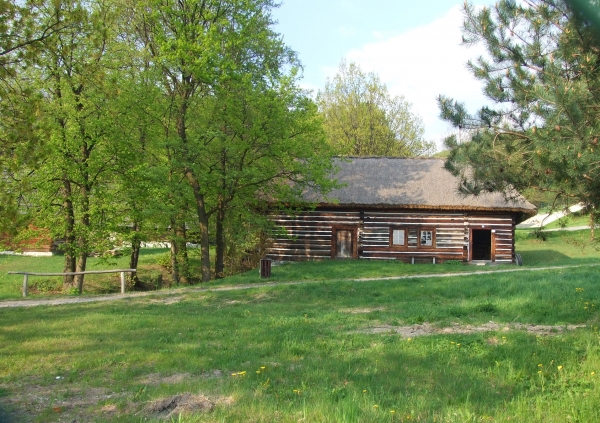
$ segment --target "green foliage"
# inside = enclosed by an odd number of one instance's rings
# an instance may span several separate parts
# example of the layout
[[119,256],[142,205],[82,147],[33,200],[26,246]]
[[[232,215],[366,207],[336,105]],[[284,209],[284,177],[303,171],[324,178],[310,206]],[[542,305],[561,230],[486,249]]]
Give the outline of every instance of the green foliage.
[[356,64],[342,61],[338,72],[332,81],[328,81],[323,92],[318,93],[317,100],[323,119],[328,141],[336,150],[338,154],[358,156],[408,156],[427,155],[434,151],[433,143],[423,140],[424,129],[420,118],[410,112],[410,104],[401,97],[391,97],[386,87],[374,73],[364,74]]
[[[154,100],[145,105],[148,114],[154,114],[163,130],[161,142],[169,181],[179,181],[179,188],[168,199],[175,204],[169,216],[172,228],[180,228],[178,236],[184,246],[185,231],[181,230],[188,221],[178,205],[191,202],[182,196],[192,194],[196,223],[192,231],[197,233],[202,249],[202,281],[211,279],[209,247],[211,228],[216,244],[215,271],[217,277],[223,277],[226,253],[234,239],[227,235],[237,231],[241,215],[245,228],[251,227],[257,213],[265,207],[265,197],[274,200],[290,200],[308,185],[325,190],[332,184],[326,177],[331,169],[330,152],[325,143],[314,103],[296,85],[297,79],[295,55],[273,31],[270,11],[274,4],[271,0],[247,1],[202,1],[192,0],[176,3],[152,0],[136,7],[136,34],[144,45],[150,61],[161,65],[148,69],[148,76],[158,88],[158,103]],[[249,240],[256,235],[250,230]]]
[[172,269],[171,254],[169,253],[165,253],[158,255],[155,259],[157,264],[169,272],[173,270]]
[[[491,7],[476,9],[471,5],[466,4],[463,31],[463,42],[468,45],[482,43],[488,54],[468,63],[475,78],[483,82],[486,95],[493,103],[493,107],[484,107],[471,117],[462,104],[443,96],[438,99],[442,117],[460,130],[461,141],[454,135],[445,142],[452,151],[447,162],[447,168],[462,178],[462,191],[468,193],[532,188],[598,207],[600,203],[600,186],[598,136],[600,132],[600,121],[597,113],[600,82],[597,29],[584,20],[562,0],[545,1],[539,0],[523,3],[504,0]],[[588,2],[597,10],[596,3]]]
[[[210,242],[216,242],[215,270],[218,277],[234,271],[244,252],[233,252],[235,243],[248,250],[267,224],[259,219],[266,199],[292,201],[307,186],[326,191],[333,185],[329,178],[332,152],[326,143],[315,103],[297,85],[297,59],[273,28],[271,9],[277,5],[271,0],[188,0],[177,2],[146,0],[138,2],[96,1],[46,1],[8,2],[0,0],[0,158],[0,233],[15,236],[29,225],[51,231],[52,238],[63,240],[64,271],[85,270],[88,257],[93,251],[104,251],[121,244],[131,246],[130,266],[135,267],[142,240],[167,238],[173,244],[171,273],[175,282],[188,283],[197,278],[191,272],[186,243],[190,237],[202,245],[202,281],[211,279]],[[83,289],[83,277],[65,277],[65,285]]]

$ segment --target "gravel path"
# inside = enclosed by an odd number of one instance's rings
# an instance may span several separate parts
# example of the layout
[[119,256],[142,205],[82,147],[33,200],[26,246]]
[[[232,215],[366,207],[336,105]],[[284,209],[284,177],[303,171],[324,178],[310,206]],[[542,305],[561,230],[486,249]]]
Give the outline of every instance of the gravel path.
[[[147,296],[163,296],[180,295],[184,293],[201,292],[209,292],[243,290],[271,286],[285,286],[318,283],[323,283],[323,280],[309,280],[307,281],[277,282],[270,282],[238,285],[205,287],[181,288],[157,291],[139,292],[133,292],[122,294],[118,294],[91,296],[76,296],[35,299],[10,300],[0,301],[0,308],[44,306],[76,304],[106,301],[116,301],[126,299],[139,298]],[[429,274],[417,275],[406,275],[387,277],[335,279],[337,281],[370,282],[370,281],[437,278],[491,274],[535,271],[542,270],[567,269],[600,266],[600,262],[591,264],[525,268],[520,266],[513,269],[503,269],[484,271],[474,271],[454,273]]]

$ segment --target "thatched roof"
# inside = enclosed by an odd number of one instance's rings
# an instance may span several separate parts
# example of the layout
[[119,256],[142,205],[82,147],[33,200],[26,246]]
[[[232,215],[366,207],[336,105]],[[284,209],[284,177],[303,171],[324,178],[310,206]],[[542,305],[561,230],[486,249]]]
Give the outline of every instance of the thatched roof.
[[465,196],[458,191],[459,180],[444,168],[444,161],[439,159],[420,159],[381,157],[352,157],[336,159],[335,163],[339,170],[334,177],[344,186],[329,193],[326,198],[313,192],[304,192],[304,200],[324,206],[353,206],[391,208],[409,208],[447,210],[464,210],[501,211],[534,214],[537,209],[520,195],[515,193],[515,200],[507,200],[502,193],[488,193],[477,196]]

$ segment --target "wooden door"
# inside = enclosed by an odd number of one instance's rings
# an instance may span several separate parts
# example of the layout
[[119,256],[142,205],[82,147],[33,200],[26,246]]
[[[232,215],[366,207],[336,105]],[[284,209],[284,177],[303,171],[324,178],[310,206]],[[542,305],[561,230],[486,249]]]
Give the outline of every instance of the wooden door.
[[336,259],[357,258],[357,227],[343,226],[345,227],[332,227],[331,250],[331,258]]
[[336,230],[336,258],[353,258],[353,243],[352,241],[353,235],[351,230]]

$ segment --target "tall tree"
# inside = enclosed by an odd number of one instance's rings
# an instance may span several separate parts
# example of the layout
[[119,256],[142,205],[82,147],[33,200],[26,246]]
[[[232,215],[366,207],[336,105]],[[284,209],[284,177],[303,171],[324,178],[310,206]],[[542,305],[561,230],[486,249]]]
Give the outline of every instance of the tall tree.
[[214,100],[216,105],[214,127],[221,131],[206,159],[213,169],[215,200],[209,213],[215,215],[215,227],[216,246],[215,269],[216,277],[222,277],[225,271],[224,260],[226,249],[226,223],[235,221],[237,216],[244,215],[248,221],[257,221],[257,215],[262,211],[265,198],[290,200],[309,184],[321,190],[328,190],[333,184],[328,178],[331,167],[330,157],[333,153],[325,141],[316,106],[308,97],[306,93],[296,87],[295,78],[291,76],[266,78],[261,81],[237,81],[224,84],[217,90]]
[[[106,218],[113,213],[110,197],[116,158],[124,148],[120,134],[115,124],[118,118],[114,103],[119,91],[117,69],[122,66],[126,56],[119,56],[115,44],[118,37],[115,22],[119,15],[114,2],[88,2],[73,0],[60,2],[48,2],[42,11],[48,18],[55,17],[68,24],[65,29],[44,39],[39,54],[38,65],[29,69],[29,76],[41,94],[39,138],[43,141],[38,147],[44,157],[29,174],[31,208],[34,212],[34,222],[51,230],[54,239],[64,239],[65,272],[85,271],[88,257],[94,246],[107,237]],[[82,291],[84,275],[65,276],[65,286]]]
[[[293,63],[294,55],[271,29],[272,22],[270,10],[274,5],[273,0],[184,0],[176,2],[148,0],[138,6],[137,32],[147,48],[153,64],[160,72],[157,83],[163,91],[161,102],[164,108],[161,119],[171,178],[184,177],[193,195],[201,247],[202,281],[208,281],[211,277],[209,246],[210,219],[214,217],[217,246],[216,271],[219,276],[223,274],[224,230],[227,211],[234,206],[257,204],[255,199],[286,179],[313,181],[310,170],[325,166],[325,155],[315,157],[320,150],[314,143],[320,138],[315,123],[314,109],[294,85],[294,78],[285,75],[284,66]],[[178,239],[185,234],[184,222],[178,218],[172,222],[172,227],[179,228]]]
[[423,137],[424,131],[421,119],[411,112],[409,103],[401,96],[392,97],[385,86],[374,73],[365,74],[356,64],[341,61],[337,75],[331,81],[327,81],[324,91],[318,93],[317,100],[320,111],[324,118],[324,125],[328,140],[335,147],[339,154],[360,156],[373,155],[396,156],[415,156],[431,153],[434,149],[433,143],[425,141]]
[[45,16],[42,10],[45,4],[43,0],[32,0],[21,2],[10,0],[0,0],[0,168],[2,172],[0,179],[0,233],[9,233],[13,236],[23,224],[27,224],[27,216],[23,209],[23,194],[24,188],[21,183],[23,177],[34,165],[39,156],[35,131],[38,125],[40,95],[31,86],[23,74],[27,67],[35,65],[42,41],[65,28],[66,23],[62,21],[60,16]]
[[534,188],[585,203],[598,209],[600,202],[600,152],[598,145],[600,134],[600,44],[596,29],[587,22],[563,0],[532,0],[518,3],[513,0],[501,0],[493,7],[478,10],[467,4],[464,11],[463,40],[465,44],[482,43],[488,54],[468,63],[474,77],[484,83],[486,96],[495,104],[470,115],[461,103],[443,96],[438,99],[442,117],[461,129],[468,129],[471,133],[470,141],[461,143],[453,135],[445,141],[451,150],[446,167],[457,175],[462,175],[462,191],[476,194],[482,191],[506,191],[511,187],[519,189]]

